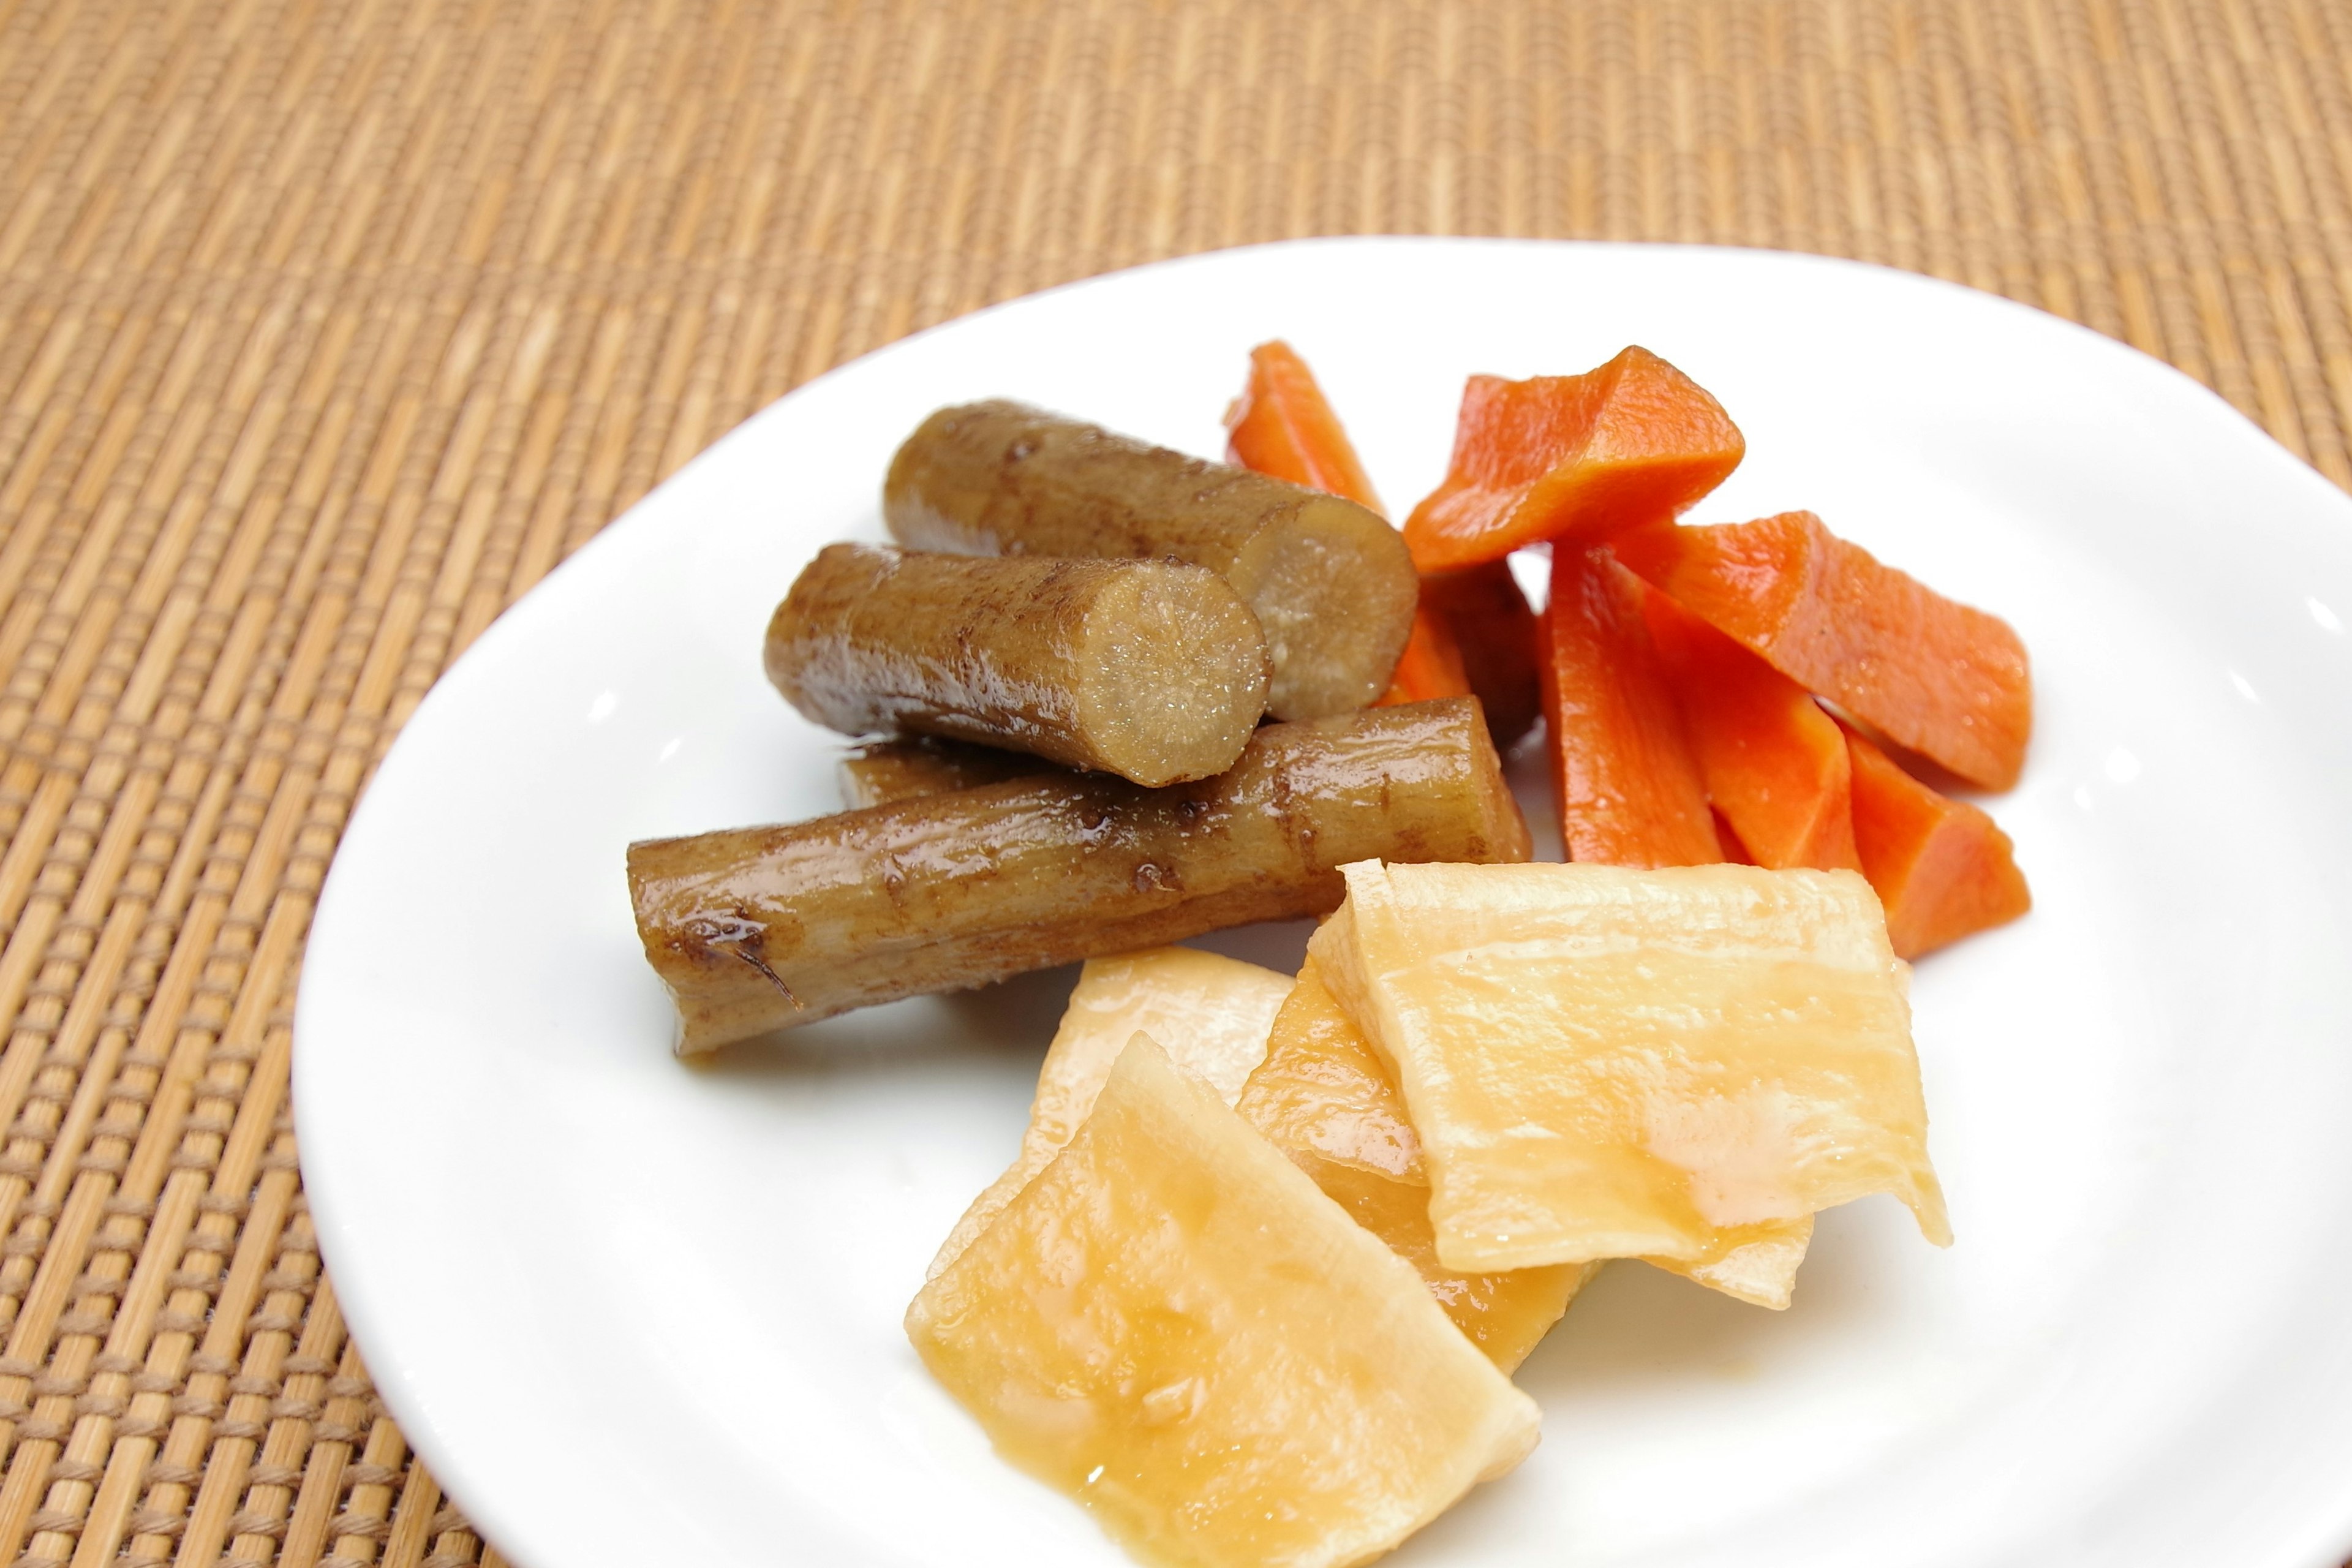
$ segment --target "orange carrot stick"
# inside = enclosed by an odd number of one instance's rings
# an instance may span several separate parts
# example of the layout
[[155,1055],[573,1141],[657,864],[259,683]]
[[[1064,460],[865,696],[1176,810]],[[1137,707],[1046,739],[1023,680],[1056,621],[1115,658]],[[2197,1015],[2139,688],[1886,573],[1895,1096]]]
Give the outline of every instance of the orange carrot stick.
[[1390,688],[1373,706],[1401,705],[1437,698],[1470,695],[1472,689],[1461,651],[1444,618],[1428,604],[1425,592],[1406,646],[1394,670]]
[[1885,906],[1890,940],[1897,954],[1909,959],[2021,915],[2031,908],[2030,891],[2013,857],[2011,841],[1989,816],[1970,804],[1948,798],[1907,774],[1872,742],[1843,725],[1851,753],[1853,827],[1862,869]]
[[1619,559],[1657,589],[1742,644],[1803,687],[1834,702],[1887,737],[1982,787],[2003,790],[2017,781],[2032,726],[2032,693],[2026,652],[2013,630],[1999,618],[1948,600],[1834,535],[1813,514],[1798,510],[1743,524],[1645,528],[1620,537],[1612,545]]
[[1423,572],[1452,570],[1498,559],[1521,546],[1549,539],[1566,546],[1590,545],[1622,529],[1677,515],[1719,484],[1744,456],[1744,440],[1717,401],[1672,365],[1640,347],[1629,347],[1605,364],[1583,375],[1511,381],[1479,374],[1466,383],[1449,471],[1443,484],[1415,509],[1404,528],[1416,564]]
[[1666,668],[1710,798],[1754,863],[1771,868],[1861,868],[1854,841],[1847,744],[1838,726],[1807,691],[1728,637],[1654,591],[1644,602],[1649,628]]
[[1252,349],[1250,375],[1244,393],[1227,409],[1227,460],[1265,475],[1342,496],[1379,512],[1382,510],[1370,479],[1337,416],[1305,362],[1285,342],[1276,339]]
[[1681,721],[1643,617],[1642,584],[1602,550],[1557,550],[1554,555],[1542,669],[1553,780],[1564,839],[1570,859],[1643,867],[1714,863],[1723,857],[1700,772],[1684,737]]

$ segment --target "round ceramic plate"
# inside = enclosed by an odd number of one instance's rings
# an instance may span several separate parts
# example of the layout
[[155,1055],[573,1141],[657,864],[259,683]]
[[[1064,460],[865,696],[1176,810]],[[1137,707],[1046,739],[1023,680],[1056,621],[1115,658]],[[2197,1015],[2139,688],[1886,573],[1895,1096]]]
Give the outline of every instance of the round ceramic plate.
[[[1541,1447],[1406,1545],[1400,1564],[2334,1567],[2352,1545],[2352,502],[2182,375],[2088,331],[1986,295],[1865,266],[1765,252],[1468,240],[1351,240],[1231,251],[1097,279],[958,321],[846,366],[769,407],[658,489],[489,629],[415,714],[352,820],[319,910],[299,997],[296,1086],[304,1173],[341,1299],[388,1406],[457,1501],[527,1568],[709,1563],[1062,1565],[1122,1561],[1079,1508],[1012,1471],[920,1368],[899,1327],[935,1243],[1015,1150],[1035,1068],[1073,972],[855,1014],[687,1068],[670,1057],[667,1005],[635,943],[622,867],[627,841],[830,812],[839,742],[788,710],[761,674],[763,623],[801,564],[827,541],[880,538],[877,487],[894,445],[938,405],[1005,394],[1207,454],[1254,342],[1286,336],[1313,363],[1391,504],[1407,506],[1441,475],[1465,374],[1570,374],[1639,342],[1713,390],[1748,435],[1747,464],[1691,521],[1738,521],[1799,506],[1946,594],[2007,616],[2032,650],[2040,724],[2021,785],[1986,803],[2014,838],[2037,900],[2030,918],[1924,961],[1915,998],[1933,1143],[1959,1240],[1937,1252],[1885,1198],[1825,1215],[1789,1312],[1758,1310],[1637,1264],[1609,1269],[1518,1374],[1545,1412]],[[1298,930],[1227,936],[1225,951],[1293,963]],[[1520,763],[1531,817],[1549,814],[1536,765]]]

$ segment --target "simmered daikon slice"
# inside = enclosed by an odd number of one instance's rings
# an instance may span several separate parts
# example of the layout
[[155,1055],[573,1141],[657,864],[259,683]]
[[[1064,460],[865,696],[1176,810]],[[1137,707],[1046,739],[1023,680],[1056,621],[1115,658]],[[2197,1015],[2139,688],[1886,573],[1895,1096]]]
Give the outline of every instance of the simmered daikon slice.
[[1465,1334],[1505,1373],[1517,1367],[1562,1314],[1598,1265],[1564,1265],[1481,1275],[1451,1270],[1438,1261],[1429,1215],[1429,1190],[1417,1141],[1381,1061],[1331,997],[1310,957],[1274,1023],[1265,1057],[1243,1090],[1235,1108],[1262,1135],[1293,1160],[1329,1197],[1419,1270],[1435,1300]]
[[[1236,1107],[1266,1138],[1293,1157],[1329,1194],[1419,1268],[1458,1324],[1507,1372],[1525,1358],[1599,1263],[1465,1275],[1439,1264],[1428,1215],[1428,1180],[1418,1140],[1381,1059],[1331,995],[1312,956],[1274,1024],[1265,1059],[1252,1075]],[[1741,1300],[1778,1310],[1787,1307],[1813,1224],[1806,1217],[1721,1232],[1711,1258],[1648,1260]]]
[[[1622,1257],[1724,1264],[1724,1232],[1800,1221],[1820,1210],[1882,1191],[1906,1201],[1930,1241],[1949,1242],[1941,1194],[1926,1154],[1926,1114],[1909,1026],[1906,967],[1892,954],[1877,899],[1857,874],[1719,866],[1645,870],[1595,865],[1385,867],[1368,861],[1345,868],[1349,900],[1309,944],[1332,994],[1381,1056],[1399,1087],[1429,1168],[1437,1254],[1448,1268],[1477,1271]],[[1788,1238],[1755,1229],[1746,1240],[1782,1247]],[[1769,1251],[1729,1264],[1733,1277],[1769,1258]]]
[[935,1276],[1072,1137],[1086,1118],[1119,1053],[1137,1031],[1151,1034],[1181,1068],[1206,1080],[1230,1105],[1264,1056],[1273,1018],[1294,985],[1290,978],[1269,969],[1208,952],[1171,945],[1086,963],[1041,1068],[1029,1124],[1015,1162],[973,1202],[937,1254],[929,1269]]
[[906,1327],[926,1366],[981,1423],[1003,1458],[1087,1506],[1110,1534],[1143,1562],[1195,1568],[1339,1568],[1387,1552],[1475,1484],[1512,1468],[1536,1441],[1538,1411],[1452,1324],[1412,1268],[1348,1216],[1203,1084],[1139,1036],[1120,1056],[1077,1135],[913,1301]]

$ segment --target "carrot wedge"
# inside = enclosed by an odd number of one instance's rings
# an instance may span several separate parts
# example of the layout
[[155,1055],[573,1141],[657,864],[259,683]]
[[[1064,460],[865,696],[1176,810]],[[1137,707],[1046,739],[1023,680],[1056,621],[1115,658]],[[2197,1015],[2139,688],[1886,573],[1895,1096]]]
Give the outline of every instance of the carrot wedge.
[[[1372,706],[1395,706],[1440,698],[1470,695],[1473,691],[1461,650],[1445,619],[1429,604],[1425,584],[1408,641],[1397,663],[1389,689]],[[1496,736],[1498,749],[1504,742]]]
[[1747,523],[1693,527],[1649,527],[1620,537],[1612,545],[1619,559],[1649,584],[1761,657],[1780,672],[1893,740],[1985,789],[2008,789],[2019,776],[2032,724],[2031,683],[2025,647],[2005,621],[1945,598],[1835,536],[1811,512],[1793,511]]
[[1550,539],[1563,546],[1589,546],[1620,529],[1676,516],[1723,481],[1744,455],[1744,438],[1714,398],[1672,365],[1640,347],[1629,347],[1605,364],[1582,375],[1512,381],[1479,374],[1466,383],[1448,474],[1439,488],[1417,506],[1405,525],[1405,538],[1422,572],[1448,571],[1499,559],[1517,548]]
[[1644,602],[1649,628],[1669,676],[1709,797],[1755,864],[1766,867],[1859,869],[1851,803],[1851,767],[1846,742],[1837,724],[1804,689],[1663,594],[1652,592]]
[[1643,585],[1602,551],[1562,550],[1554,552],[1542,670],[1552,775],[1565,846],[1571,859],[1646,868],[1718,862],[1722,850],[1699,768],[1684,737],[1681,719],[1643,617]]
[[1907,960],[2022,915],[2031,908],[2030,891],[2013,857],[2011,840],[1985,813],[1969,803],[1949,799],[1910,776],[1871,741],[1841,724],[1851,752],[1853,832],[1863,871],[1885,906],[1890,941],[1896,953]]
[[1227,409],[1228,461],[1272,477],[1336,494],[1378,511],[1383,510],[1365,469],[1336,415],[1303,359],[1286,342],[1276,339],[1251,350],[1251,371],[1244,393]]

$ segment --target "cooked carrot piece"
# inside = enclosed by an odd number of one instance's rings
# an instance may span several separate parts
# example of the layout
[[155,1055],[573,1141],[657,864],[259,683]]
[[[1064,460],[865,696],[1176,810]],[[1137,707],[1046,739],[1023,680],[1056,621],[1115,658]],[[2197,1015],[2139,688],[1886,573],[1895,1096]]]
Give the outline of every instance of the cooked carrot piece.
[[1424,601],[1417,610],[1411,636],[1394,671],[1389,689],[1373,706],[1401,705],[1437,698],[1470,695],[1471,688],[1460,651],[1445,623]]
[[2016,918],[2032,907],[2028,886],[2013,858],[2011,841],[1989,816],[1970,804],[1950,799],[1913,778],[1868,739],[1843,726],[1852,761],[1853,831],[1863,870],[1885,907],[1890,940],[1897,954],[1909,959]]
[[[1469,573],[1424,580],[1413,629],[1381,706],[1475,693],[1481,699],[1496,745],[1507,748],[1531,729],[1538,708],[1535,617],[1505,563]],[[1248,386],[1227,412],[1228,459],[1272,477],[1330,491],[1379,510],[1378,497],[1339,420],[1302,358],[1286,343],[1276,340],[1253,349]]]
[[1420,605],[1450,633],[1470,690],[1482,700],[1493,742],[1501,750],[1517,743],[1533,726],[1540,711],[1541,680],[1538,667],[1540,631],[1538,618],[1506,561],[1496,561],[1462,572],[1423,574]]
[[1229,436],[1227,460],[1267,476],[1339,495],[1378,511],[1382,510],[1356,451],[1307,364],[1286,343],[1276,339],[1252,350],[1248,385],[1224,416]]
[[1750,649],[1799,684],[1837,704],[1899,745],[1919,752],[1976,785],[2005,790],[2020,773],[2032,718],[2027,653],[2014,631],[2001,619],[1947,599],[1830,532],[1815,514],[1797,510],[1742,524],[1644,528],[1614,541],[1616,556],[1654,586]]
[[1473,375],[1465,385],[1449,471],[1442,485],[1416,508],[1405,526],[1406,540],[1422,572],[1454,570],[1501,558],[1518,547],[1550,539],[1565,546],[1591,544],[1625,527],[1673,517],[1716,488],[1745,454],[1743,437],[1714,398],[1672,365],[1640,347],[1629,347],[1605,364],[1583,375],[1513,380]]
[[1714,863],[1723,858],[1700,771],[1685,739],[1677,709],[1643,616],[1644,586],[1603,550],[1562,549],[1554,554],[1542,668],[1552,775],[1564,840],[1570,859],[1645,868]]
[[1806,690],[1743,647],[1660,593],[1645,597],[1648,625],[1679,703],[1688,741],[1701,769],[1710,798],[1754,863],[1767,868],[1858,868],[1851,801],[1851,768],[1844,739],[1838,726]]

